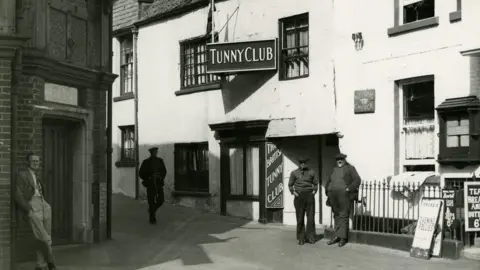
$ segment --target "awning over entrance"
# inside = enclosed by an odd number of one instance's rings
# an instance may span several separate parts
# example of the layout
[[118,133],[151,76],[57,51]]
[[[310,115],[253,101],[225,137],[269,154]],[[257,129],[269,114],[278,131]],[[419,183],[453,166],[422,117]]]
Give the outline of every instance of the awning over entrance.
[[480,43],[474,46],[471,45],[467,46],[462,46],[460,53],[464,56],[480,56]]
[[269,122],[266,134],[266,137],[269,138],[288,137],[295,136],[297,135],[296,128],[296,123],[295,118],[286,118],[282,119],[274,119]]
[[440,176],[436,175],[434,171],[428,172],[404,172],[399,174],[392,177],[390,181],[390,187],[397,186],[404,187],[408,186],[411,191],[415,191],[425,183],[433,184],[440,183]]

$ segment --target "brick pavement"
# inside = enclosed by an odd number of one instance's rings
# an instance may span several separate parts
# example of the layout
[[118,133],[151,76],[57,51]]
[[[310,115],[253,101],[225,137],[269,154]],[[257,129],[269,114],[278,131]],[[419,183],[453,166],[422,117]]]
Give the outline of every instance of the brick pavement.
[[[114,240],[96,245],[59,247],[54,250],[61,269],[173,269],[246,270],[253,269],[271,270],[312,269],[380,269],[397,270],[401,269],[436,270],[451,269],[480,270],[478,262],[463,260],[454,261],[442,259],[435,259],[424,261],[410,258],[407,253],[369,246],[350,244],[341,249],[337,247],[328,247],[325,240],[321,240],[316,245],[296,246],[293,228],[276,226],[266,226],[231,217],[227,217],[178,206],[165,205],[158,213],[159,224],[155,227],[147,224],[146,204],[120,196],[114,195]],[[32,268],[32,264],[23,266]]]

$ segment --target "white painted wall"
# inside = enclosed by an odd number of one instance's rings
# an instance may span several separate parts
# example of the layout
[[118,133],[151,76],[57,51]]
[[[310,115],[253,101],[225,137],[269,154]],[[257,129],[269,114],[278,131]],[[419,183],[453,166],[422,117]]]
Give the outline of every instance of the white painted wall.
[[[255,80],[264,80],[263,75],[241,75],[236,78],[236,83],[227,84],[224,89],[175,97],[175,91],[180,90],[180,68],[179,41],[205,35],[208,8],[204,8],[164,22],[154,24],[140,28],[138,43],[139,83],[140,92],[139,105],[139,125],[140,155],[141,159],[147,156],[146,147],[154,144],[160,147],[160,154],[165,160],[167,169],[166,196],[173,190],[173,144],[177,142],[193,142],[208,141],[210,152],[210,191],[213,196],[214,209],[219,212],[220,147],[207,124],[232,121],[296,117],[297,133],[302,135],[334,132],[333,74],[331,34],[331,21],[332,3],[307,0],[294,2],[286,0],[271,1],[263,0],[240,0],[217,3],[216,23],[217,27],[223,26],[229,13],[231,16],[239,4],[239,11],[228,24],[228,40],[233,41],[278,38],[278,20],[283,17],[309,12],[310,28],[310,48],[319,48],[310,52],[310,78],[280,82],[276,73],[257,89],[252,89],[258,84]],[[256,204],[252,205],[235,206],[231,205],[230,209],[251,209],[252,216],[258,216]],[[225,30],[220,35],[220,41],[225,41]],[[293,208],[293,201],[288,200],[288,209]],[[182,29],[182,31],[172,31],[172,29]],[[257,9],[260,5],[266,8]]]
[[[112,187],[113,193],[120,193],[131,197],[135,197],[135,167],[117,167],[114,163],[120,160],[121,150],[121,132],[118,126],[134,125],[134,103],[133,99],[116,102],[113,102],[112,109],[112,145],[113,149],[112,158]],[[113,55],[113,67],[112,72],[115,74],[120,74],[120,57],[121,53],[120,44],[117,38],[114,38],[112,43]],[[112,95],[114,98],[120,96],[121,77],[119,76],[114,82],[112,86]]]

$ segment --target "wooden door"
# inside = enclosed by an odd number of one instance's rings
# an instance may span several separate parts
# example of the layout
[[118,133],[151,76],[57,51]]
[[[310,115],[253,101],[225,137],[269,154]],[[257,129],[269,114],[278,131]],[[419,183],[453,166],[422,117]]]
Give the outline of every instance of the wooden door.
[[73,209],[73,199],[72,193],[73,183],[72,164],[73,160],[72,155],[72,126],[69,122],[54,120],[45,120],[43,126],[44,154],[42,162],[43,166],[43,181],[45,185],[45,198],[52,208],[52,240],[54,245],[70,243],[71,238],[73,222],[73,217],[72,213]]

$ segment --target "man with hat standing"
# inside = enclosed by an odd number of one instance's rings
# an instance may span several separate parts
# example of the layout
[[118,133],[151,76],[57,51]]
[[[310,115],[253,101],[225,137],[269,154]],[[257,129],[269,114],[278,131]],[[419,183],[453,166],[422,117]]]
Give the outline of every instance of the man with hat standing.
[[139,175],[142,180],[142,184],[146,187],[147,191],[147,195],[149,207],[148,209],[149,215],[149,220],[151,224],[156,224],[156,211],[163,205],[164,201],[164,193],[163,189],[165,176],[167,171],[166,170],[164,162],[162,158],[157,157],[158,147],[153,147],[149,149],[150,157],[143,161],[139,170]]
[[358,199],[358,190],[361,180],[354,166],[346,162],[346,155],[341,153],[336,156],[336,164],[331,175],[325,185],[326,194],[334,215],[335,229],[335,237],[326,244],[331,245],[338,243],[338,247],[342,247],[348,242],[349,223],[350,213],[353,201]]
[[[306,242],[311,244],[315,244],[315,223],[314,219],[315,211],[315,201],[314,197],[318,189],[318,180],[315,176],[315,174],[307,165],[308,160],[302,157],[299,161],[299,168],[295,170],[291,173],[288,186],[291,193],[295,196],[294,201],[294,205],[296,213],[297,227],[296,231],[297,235],[298,244],[302,245]],[[307,221],[306,232],[305,230],[305,213],[307,217]]]

